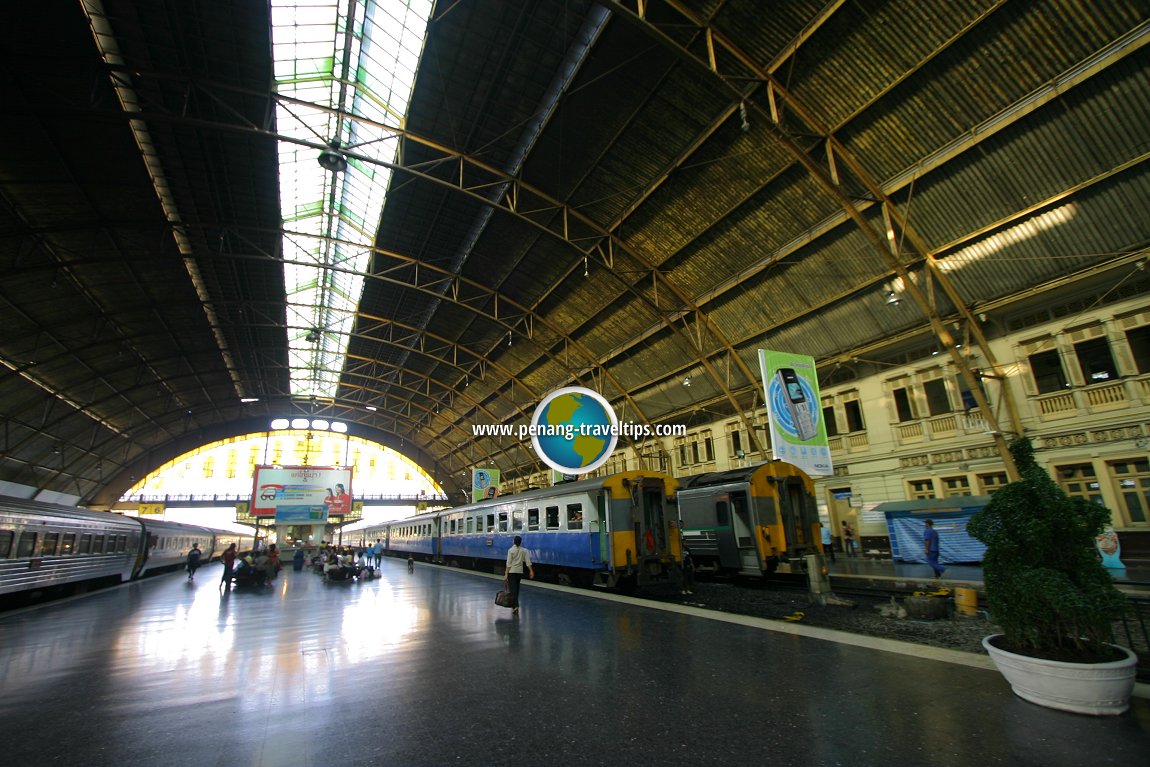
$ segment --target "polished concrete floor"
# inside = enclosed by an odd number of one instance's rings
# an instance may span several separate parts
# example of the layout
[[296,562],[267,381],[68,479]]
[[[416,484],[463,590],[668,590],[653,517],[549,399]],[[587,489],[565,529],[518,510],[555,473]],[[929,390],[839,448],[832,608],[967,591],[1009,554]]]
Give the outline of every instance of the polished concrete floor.
[[1145,767],[1150,763],[1150,700],[1137,698],[1131,711],[1119,717],[1095,718],[1044,709],[1016,698],[985,657],[733,616],[710,617],[690,607],[640,607],[627,598],[525,584],[521,617],[493,605],[497,579],[424,565],[409,574],[402,561],[385,561],[380,580],[326,584],[313,574],[286,571],[271,589],[220,593],[218,564],[202,570],[193,584],[179,573],[0,617],[0,752],[10,765],[259,767],[393,765],[500,765],[558,767],[569,765],[901,765],[934,767],[988,765],[1114,765]]

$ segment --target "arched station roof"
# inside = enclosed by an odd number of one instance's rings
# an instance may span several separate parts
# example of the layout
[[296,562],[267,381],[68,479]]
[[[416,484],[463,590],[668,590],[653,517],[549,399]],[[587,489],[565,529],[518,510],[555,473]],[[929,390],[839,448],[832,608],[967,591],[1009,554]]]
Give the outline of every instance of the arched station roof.
[[385,124],[354,114],[335,117],[398,137],[395,159],[373,160],[351,145],[348,161],[389,170],[382,218],[357,224],[373,236],[357,306],[338,356],[323,363],[336,384],[329,396],[292,393],[292,340],[327,328],[293,327],[283,271],[299,257],[285,253],[277,154],[287,142],[319,155],[328,137],[286,137],[276,109],[300,108],[276,85],[269,4],[220,1],[45,0],[13,9],[0,32],[5,119],[0,121],[0,364],[0,479],[98,502],[117,496],[134,476],[199,442],[244,432],[276,416],[340,418],[359,435],[404,449],[450,489],[475,462],[497,462],[507,477],[541,468],[528,445],[470,433],[473,423],[523,423],[543,394],[564,385],[584,385],[603,393],[626,421],[679,422],[695,410],[744,418],[761,400],[756,348],[812,354],[827,374],[841,363],[925,344],[985,343],[997,317],[1102,283],[1144,291],[1141,269],[1149,239],[1150,24],[1146,2],[873,0],[764,3],[759,0],[501,0],[433,3],[408,112]]

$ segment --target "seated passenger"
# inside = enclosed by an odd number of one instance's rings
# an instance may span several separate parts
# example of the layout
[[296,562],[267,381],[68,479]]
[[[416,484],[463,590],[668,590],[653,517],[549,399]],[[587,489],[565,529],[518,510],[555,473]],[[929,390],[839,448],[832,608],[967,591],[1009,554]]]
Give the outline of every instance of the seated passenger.
[[275,578],[276,568],[270,556],[266,553],[261,553],[255,559],[253,565],[254,569],[260,573],[262,580],[269,581]]
[[328,556],[327,562],[323,565],[324,580],[343,579],[343,570],[337,555],[333,553]]
[[256,565],[254,556],[250,553],[240,559],[234,574],[236,585],[263,585],[266,581],[266,574],[264,570]]

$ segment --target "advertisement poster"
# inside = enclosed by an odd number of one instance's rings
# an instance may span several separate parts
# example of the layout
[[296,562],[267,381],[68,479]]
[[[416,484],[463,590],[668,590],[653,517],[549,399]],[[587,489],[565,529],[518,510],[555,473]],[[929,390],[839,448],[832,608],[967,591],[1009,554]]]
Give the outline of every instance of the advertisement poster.
[[493,498],[500,494],[500,477],[501,473],[499,469],[473,469],[472,490],[472,501],[478,501],[489,498]]
[[817,376],[813,357],[759,349],[760,366],[768,412],[771,442],[774,457],[798,466],[811,476],[828,476],[833,474],[833,466],[822,416]]
[[343,517],[351,511],[351,488],[352,472],[350,468],[321,467],[283,467],[257,466],[255,470],[251,514],[260,518],[274,517],[277,522],[289,523],[318,524],[326,522],[329,517]]

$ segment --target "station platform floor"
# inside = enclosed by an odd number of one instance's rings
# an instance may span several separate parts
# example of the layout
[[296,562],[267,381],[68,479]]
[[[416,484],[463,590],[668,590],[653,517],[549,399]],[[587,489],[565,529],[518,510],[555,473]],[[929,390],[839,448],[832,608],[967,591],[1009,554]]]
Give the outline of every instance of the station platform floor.
[[0,616],[0,728],[6,764],[178,767],[327,767],[451,765],[828,765],[964,767],[998,765],[1146,767],[1150,760],[1150,698],[1136,697],[1129,713],[1098,718],[1049,710],[1017,699],[987,657],[667,604],[639,604],[632,598],[526,582],[518,619],[492,602],[501,581],[491,576],[419,564],[411,574],[399,560],[385,560],[380,579],[327,585],[314,573],[285,571],[270,589],[221,593],[219,564],[202,569],[193,583],[178,573]]

